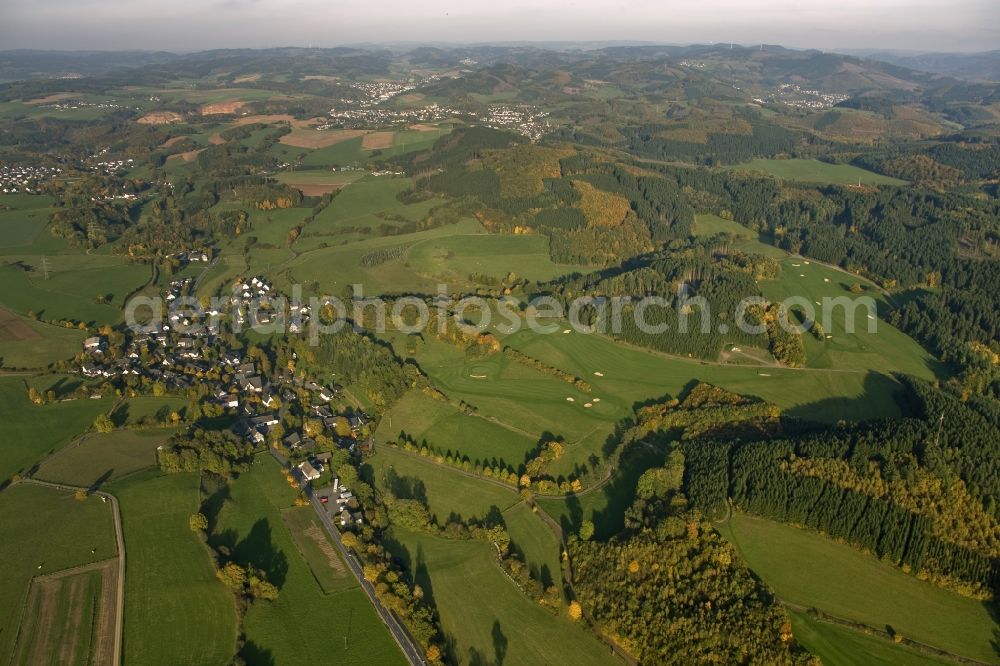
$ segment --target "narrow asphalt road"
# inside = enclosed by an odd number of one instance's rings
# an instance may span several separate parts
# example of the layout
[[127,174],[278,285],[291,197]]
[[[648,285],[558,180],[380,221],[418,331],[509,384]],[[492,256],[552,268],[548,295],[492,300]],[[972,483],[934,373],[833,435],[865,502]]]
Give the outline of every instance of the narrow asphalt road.
[[[125,550],[120,511],[117,498],[109,493],[101,491],[95,491],[90,494],[98,495],[110,502],[112,507],[116,540],[118,553],[118,563],[115,620],[115,637],[112,664],[117,665],[122,663],[123,616],[124,600],[125,562]],[[89,489],[83,487],[60,484],[26,478],[19,482],[72,492]]]

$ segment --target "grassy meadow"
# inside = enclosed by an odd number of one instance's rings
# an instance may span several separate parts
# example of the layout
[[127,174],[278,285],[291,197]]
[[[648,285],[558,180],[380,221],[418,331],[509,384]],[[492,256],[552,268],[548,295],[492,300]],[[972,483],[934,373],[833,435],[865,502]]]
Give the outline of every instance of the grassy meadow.
[[0,336],[0,365],[11,368],[43,368],[54,362],[71,358],[81,351],[83,341],[87,336],[86,332],[45,323],[29,319],[13,313],[0,313],[0,318],[13,317],[32,332],[19,340],[14,336]]
[[153,666],[157,664],[228,664],[236,650],[237,618],[233,596],[216,577],[209,551],[188,525],[189,516],[200,509],[199,475],[193,474],[161,475],[158,470],[135,475],[110,486],[109,490],[117,496],[121,508],[126,554],[123,662]]
[[379,489],[392,491],[397,497],[423,499],[440,525],[447,523],[450,515],[454,513],[464,520],[484,518],[494,506],[502,511],[520,501],[514,489],[502,487],[469,476],[454,468],[439,464],[428,458],[382,446],[378,448],[377,453],[369,462],[374,483]]
[[76,436],[89,428],[98,414],[107,411],[113,402],[107,397],[97,400],[83,399],[37,406],[29,402],[23,378],[17,377],[0,377],[0,422],[4,423],[5,435],[0,445],[0,480],[8,478],[13,474],[27,469],[47,455],[66,445]]
[[[33,577],[115,557],[117,553],[110,505],[93,496],[83,501],[75,500],[72,493],[39,486],[17,484],[0,492],[0,522],[7,531],[0,547],[0,612],[0,660],[10,664],[30,582]],[[64,598],[56,613],[67,618],[73,612]]]
[[452,644],[450,651],[457,664],[508,663],[528,666],[554,663],[552,655],[558,655],[557,662],[584,665],[621,663],[611,652],[582,626],[576,625],[564,614],[556,616],[525,596],[498,566],[493,545],[480,541],[458,541],[392,528],[388,547],[433,601],[438,611],[445,636]]
[[719,526],[719,531],[735,546],[747,563],[774,591],[778,597],[791,603],[816,608],[835,616],[867,624],[880,629],[890,626],[908,638],[969,658],[995,663],[997,653],[993,644],[996,626],[986,605],[982,602],[963,597],[920,580],[851,547],[814,532],[735,512],[727,523]]
[[561,578],[561,569],[560,558],[562,546],[552,529],[523,501],[510,507],[502,513],[512,544],[511,548],[519,554],[527,565],[534,578],[542,582],[546,586],[559,583]]
[[824,666],[853,666],[860,664],[875,666],[939,666],[955,663],[949,660],[939,659],[903,646],[894,644],[881,637],[871,636],[849,628],[819,621],[805,613],[789,610],[793,633],[797,642],[814,654],[820,657]]
[[64,484],[89,487],[98,483],[112,482],[127,475],[156,466],[156,448],[165,443],[174,430],[170,429],[157,429],[148,431],[130,430],[119,430],[108,433],[89,433],[62,449],[55,455],[45,460],[34,476],[43,480]]
[[464,235],[457,234],[422,242],[413,246],[406,259],[420,272],[429,275],[440,281],[451,283],[459,283],[470,280],[469,276],[474,273],[494,278],[505,278],[511,271],[519,277],[537,281],[549,280],[568,274],[588,271],[586,267],[557,264],[550,260],[548,238],[541,235],[507,235],[485,234]]
[[150,279],[150,266],[127,263],[123,257],[105,255],[63,255],[48,258],[49,276],[45,277],[42,256],[18,257],[22,264],[8,263],[0,266],[0,304],[20,314],[33,312],[43,319],[50,320],[67,319],[97,324],[115,323],[121,320],[125,297]]
[[[243,654],[249,663],[317,663],[336,655],[338,664],[404,664],[405,660],[366,597],[352,577],[345,579],[329,595],[317,580],[293,539],[282,512],[292,506],[296,492],[287,485],[276,462],[268,456],[259,456],[249,470],[229,485],[229,496],[218,513],[212,539],[230,546],[238,561],[253,563],[267,572],[270,581],[279,587],[279,598],[273,602],[258,602],[251,607],[244,621],[248,643]],[[313,567],[319,561],[311,557]]]

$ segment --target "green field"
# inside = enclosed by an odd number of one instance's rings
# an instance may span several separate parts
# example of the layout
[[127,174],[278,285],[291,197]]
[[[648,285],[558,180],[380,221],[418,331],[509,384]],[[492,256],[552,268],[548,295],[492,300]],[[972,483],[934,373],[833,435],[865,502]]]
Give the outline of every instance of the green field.
[[[421,291],[433,294],[437,282],[417,274],[404,258],[366,265],[364,258],[373,256],[381,250],[410,245],[423,240],[445,236],[455,233],[474,233],[482,227],[474,220],[464,220],[455,225],[445,226],[410,234],[376,237],[345,244],[345,235],[302,237],[295,245],[295,250],[303,253],[288,263],[290,279],[303,284],[318,283],[321,293],[339,295],[347,285],[361,284],[365,295]],[[322,247],[324,242],[330,247]]]
[[939,666],[955,662],[936,659],[930,656],[902,646],[896,645],[881,637],[867,635],[861,632],[845,627],[819,621],[804,613],[788,611],[796,641],[821,658],[824,666],[853,666],[860,664],[875,666]]
[[186,398],[178,396],[136,396],[129,399],[116,409],[113,415],[113,420],[119,425],[135,425],[148,418],[153,417],[159,422],[162,414],[167,411],[176,411],[183,415],[189,402]]
[[816,608],[835,616],[863,623],[882,630],[889,626],[906,637],[962,656],[994,663],[998,657],[993,642],[998,627],[984,603],[959,596],[916,579],[849,546],[809,531],[735,512],[729,522],[719,528],[720,532],[733,543],[751,568],[773,589],[778,597],[790,603]]
[[349,171],[335,172],[323,169],[284,171],[276,173],[274,177],[280,182],[298,186],[302,185],[307,186],[329,186],[338,189],[361,178],[365,172],[357,171]]
[[384,160],[407,153],[430,148],[437,139],[451,131],[451,126],[437,126],[433,130],[423,131],[409,129],[396,131],[391,146],[383,149],[367,149],[363,147],[363,137],[359,136],[336,143],[332,145],[314,150],[303,156],[300,164],[307,167],[320,166],[361,166],[373,161]]
[[86,332],[75,329],[71,329],[19,317],[22,323],[32,330],[39,337],[22,340],[0,339],[0,360],[5,368],[43,368],[54,362],[71,358],[82,350],[82,342],[88,336]]
[[469,281],[470,274],[475,273],[496,278],[504,278],[510,273],[529,280],[544,281],[568,274],[589,271],[585,267],[552,263],[549,255],[548,238],[540,235],[511,235],[477,234],[473,235],[454,235],[416,244],[409,252],[407,259],[418,272],[429,275],[440,281],[451,282]]
[[442,202],[434,199],[409,205],[397,200],[396,195],[412,187],[412,181],[408,178],[398,178],[383,176],[365,178],[346,187],[315,219],[303,232],[304,239],[310,236],[321,236],[342,231],[347,227],[373,228],[391,222],[378,215],[397,215],[413,221],[422,219],[431,207]]
[[[776,302],[795,297],[805,301],[796,307],[813,307],[815,317],[823,322],[823,299],[854,298],[849,288],[856,283],[865,287],[861,296],[870,297],[876,305],[876,320],[869,320],[866,307],[858,307],[854,313],[853,333],[848,331],[844,307],[835,307],[828,321],[823,324],[826,336],[822,341],[807,333],[803,335],[808,367],[843,370],[870,370],[884,373],[901,372],[924,378],[944,378],[946,369],[917,343],[879,317],[891,309],[886,296],[869,280],[799,256],[792,255],[760,240],[756,233],[735,222],[712,215],[697,215],[695,232],[701,237],[725,232],[737,237],[736,247],[746,252],[761,253],[776,259],[781,264],[778,279],[759,282],[761,290],[766,298]],[[875,333],[869,332],[869,323],[875,324]]]
[[153,666],[157,664],[229,664],[236,649],[237,620],[233,596],[215,576],[210,553],[188,525],[188,517],[200,509],[199,476],[194,474],[161,475],[157,470],[133,476],[114,485],[109,489],[118,497],[122,514],[126,554],[123,662]]
[[398,497],[424,499],[440,525],[444,526],[451,514],[457,514],[464,520],[484,518],[493,506],[503,510],[520,501],[513,487],[505,488],[469,476],[456,469],[437,463],[430,459],[382,446],[370,461],[376,486],[383,490],[392,490]]
[[556,616],[525,596],[499,568],[493,546],[481,541],[459,541],[393,528],[388,545],[395,558],[403,563],[437,608],[445,635],[453,644],[451,655],[458,664],[502,663],[523,665],[560,663],[585,664],[620,664],[609,650],[584,628],[574,624],[564,615]]
[[535,579],[540,580],[546,586],[560,583],[561,571],[560,557],[562,546],[553,530],[526,504],[521,502],[505,510],[503,515],[512,544],[511,548],[519,553]]
[[243,652],[249,663],[320,663],[336,655],[337,664],[404,664],[405,660],[365,595],[351,577],[335,594],[325,594],[293,541],[281,512],[291,506],[297,493],[287,485],[276,462],[266,455],[255,459],[251,469],[229,485],[230,495],[219,513],[213,540],[229,545],[238,560],[251,563],[265,570],[281,591],[275,602],[258,602],[251,607],[244,622],[249,647]]
[[5,535],[0,547],[0,625],[0,661],[9,664],[30,581],[34,576],[48,574],[81,565],[108,559],[117,556],[110,505],[93,496],[82,502],[75,500],[71,493],[27,484],[16,484],[0,493],[0,524],[4,525]]
[[[150,267],[140,264],[130,264],[122,257],[107,255],[59,255],[46,258],[35,254],[7,258],[8,261],[19,260],[23,265],[11,263],[0,266],[0,304],[20,314],[35,312],[42,320],[67,319],[100,324],[117,322],[121,319],[125,296],[150,279]],[[99,297],[108,299],[108,303],[98,302]],[[49,272],[46,279],[44,269],[47,264]]]
[[867,185],[889,185],[898,186],[907,185],[906,181],[879,174],[847,164],[832,164],[813,159],[756,159],[747,163],[734,165],[727,168],[731,170],[763,172],[785,180],[846,185],[861,183]]
[[363,138],[361,136],[345,140],[326,147],[317,149],[305,155],[301,160],[301,165],[306,167],[325,166],[359,166],[365,164],[367,156],[361,147]]
[[374,151],[365,151],[370,156],[380,159],[387,159],[415,151],[429,149],[441,137],[451,132],[451,126],[438,126],[433,129],[429,129],[425,131],[408,129],[396,131],[394,136],[393,143],[391,147]]
[[52,197],[21,194],[9,195],[0,195],[0,248],[15,248],[23,246],[30,246],[47,225],[54,201]]
[[[107,610],[101,607],[103,593],[107,593],[103,581],[104,572],[100,570],[88,570],[48,579],[37,579],[33,582],[21,620],[12,664],[19,666],[32,666],[38,663],[78,664],[84,666],[95,662],[95,657],[108,647],[107,639],[98,644],[98,623]],[[113,559],[105,567],[118,567]]]
[[578,494],[562,497],[536,497],[537,504],[562,527],[565,534],[577,533],[583,520],[594,522],[596,539],[607,539],[619,533],[624,527],[624,513],[634,502],[636,482],[645,469],[663,464],[663,453],[648,447],[643,447],[631,452],[620,463],[603,485],[587,489]]
[[403,433],[420,444],[426,439],[429,443],[446,451],[461,452],[475,459],[501,458],[512,463],[521,462],[524,455],[534,447],[537,439],[506,428],[490,420],[464,414],[456,406],[433,399],[418,391],[411,391],[393,405],[389,413],[391,418],[383,419],[375,435],[376,442],[398,441]]
[[175,431],[164,429],[147,431],[120,430],[109,433],[88,433],[43,462],[35,476],[40,479],[70,485],[89,487],[98,483],[110,482],[127,475],[156,465],[156,450]]
[[329,536],[323,529],[312,506],[286,508],[282,510],[281,515],[289,534],[323,592],[329,594],[356,587],[356,580],[348,571],[344,562]]
[[0,422],[4,423],[4,437],[0,445],[0,480],[8,478],[13,474],[28,468],[50,453],[69,443],[74,437],[88,429],[97,415],[109,409],[112,403],[109,397],[98,400],[83,399],[37,406],[29,402],[23,380],[17,377],[0,377]]
[[[454,401],[461,400],[476,407],[476,416],[464,415],[444,404],[428,404],[431,400],[410,396],[393,408],[391,424],[383,422],[378,435],[382,441],[396,439],[401,431],[438,446],[480,459],[494,456],[516,466],[546,431],[567,441],[566,453],[549,468],[555,474],[568,474],[599,452],[618,421],[631,415],[634,403],[667,395],[677,397],[694,378],[775,403],[792,415],[827,422],[898,415],[900,410],[892,395],[900,386],[886,374],[861,370],[849,371],[814,369],[758,368],[745,365],[711,363],[653,353],[620,345],[605,337],[574,332],[563,335],[561,322],[554,334],[537,333],[526,327],[506,337],[494,329],[504,343],[549,365],[589,381],[593,389],[588,394],[570,384],[511,361],[500,354],[469,361],[461,349],[427,336],[415,359],[438,387]],[[400,355],[406,355],[401,335],[387,335]],[[498,434],[488,438],[480,437],[485,421]]]

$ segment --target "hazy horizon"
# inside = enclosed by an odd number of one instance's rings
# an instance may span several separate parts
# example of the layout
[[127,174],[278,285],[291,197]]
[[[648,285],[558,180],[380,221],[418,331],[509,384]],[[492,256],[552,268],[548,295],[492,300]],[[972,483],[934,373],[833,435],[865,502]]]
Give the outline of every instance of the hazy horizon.
[[435,0],[417,4],[391,0],[350,10],[317,0],[179,0],[170,4],[136,2],[127,5],[103,0],[37,0],[32,3],[5,7],[0,28],[0,49],[81,50],[161,50],[183,52],[217,48],[261,48],[285,46],[329,47],[363,43],[435,43],[464,44],[514,42],[614,42],[779,44],[794,48],[977,52],[1000,48],[1000,9],[994,0],[959,0],[948,5],[928,0],[887,0],[877,5],[864,0],[817,0],[805,6],[788,0],[707,0],[696,5],[639,0],[627,4],[602,0],[565,0],[536,7],[521,0],[505,4]]

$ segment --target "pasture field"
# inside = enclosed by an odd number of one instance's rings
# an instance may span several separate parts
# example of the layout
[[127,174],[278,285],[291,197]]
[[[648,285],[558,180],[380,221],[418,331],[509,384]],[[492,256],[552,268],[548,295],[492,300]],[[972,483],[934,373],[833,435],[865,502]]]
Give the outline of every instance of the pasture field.
[[319,148],[303,156],[300,164],[305,167],[352,166],[362,166],[367,160],[367,155],[362,150],[362,136],[356,136],[335,143],[326,147]]
[[87,336],[86,332],[75,329],[69,329],[22,317],[8,310],[0,308],[0,365],[11,368],[43,368],[54,362],[71,358],[82,350],[82,343]]
[[189,516],[200,509],[199,475],[186,473],[168,475],[152,470],[132,476],[113,485],[109,489],[119,499],[127,557],[126,561],[123,662],[141,664],[228,664],[236,650],[237,620],[233,596],[215,576],[210,553],[188,525]]
[[470,274],[475,273],[497,278],[504,278],[512,272],[521,277],[537,281],[546,281],[568,274],[587,271],[586,267],[557,264],[550,260],[548,238],[540,235],[501,235],[481,233],[473,235],[454,235],[420,243],[410,250],[408,260],[417,271],[443,281],[455,283],[470,282]]
[[413,152],[430,148],[441,137],[449,133],[452,128],[446,125],[428,126],[419,129],[405,129],[394,132],[391,144],[378,148],[377,152],[373,151],[368,155],[382,159],[386,159]]
[[115,638],[114,618],[117,595],[117,558],[56,574],[34,578],[32,582],[18,634],[14,657],[11,663],[28,666],[43,663],[78,664],[84,666],[94,663],[107,663],[112,657]]
[[332,130],[296,129],[281,139],[281,144],[313,150],[301,158],[301,165],[309,167],[318,166],[360,166],[373,161],[383,160],[431,147],[438,139],[451,131],[451,125],[443,124],[387,131],[355,130]]
[[[295,281],[305,284],[318,283],[321,292],[338,295],[346,285],[363,284],[365,295],[420,291],[433,293],[437,283],[433,280],[418,274],[406,257],[407,248],[418,242],[458,233],[475,233],[483,229],[475,219],[465,219],[456,224],[398,236],[375,237],[348,244],[337,244],[344,236],[301,236],[293,248],[302,253],[288,264],[291,276]],[[378,254],[395,248],[402,252],[401,256],[383,261],[378,258]],[[322,247],[317,243],[329,243],[330,247]]]
[[[253,226],[249,234],[258,238],[258,244],[278,246],[282,248],[286,245],[290,228],[302,224],[304,219],[310,212],[310,208],[293,207],[293,208],[276,209],[268,211],[251,210],[249,216]],[[233,240],[235,244],[240,245],[246,240],[240,236]],[[227,204],[221,204],[215,207],[222,211],[227,208]],[[240,209],[240,205],[236,204],[232,208]],[[259,248],[251,248],[252,252]]]
[[[915,341],[877,316],[889,310],[890,305],[881,291],[870,281],[800,256],[795,256],[758,240],[755,233],[733,221],[721,219],[713,215],[698,215],[696,219],[696,235],[711,235],[725,231],[744,239],[736,245],[745,251],[762,253],[779,260],[781,271],[777,279],[760,281],[760,287],[765,297],[776,302],[795,297],[804,299],[796,308],[805,305],[814,309],[815,316],[823,321],[822,303],[825,298],[854,297],[849,288],[856,283],[864,287],[863,296],[871,297],[875,306],[875,319],[871,319],[866,308],[860,305],[854,312],[853,332],[848,332],[845,308],[834,308],[822,341],[807,333],[803,335],[808,368],[835,368],[839,370],[871,370],[884,373],[901,372],[928,379],[943,378],[946,369]],[[875,333],[870,332],[869,324],[874,325]]]
[[238,561],[251,563],[267,572],[270,581],[279,587],[279,598],[273,602],[256,602],[247,613],[244,626],[248,643],[243,654],[250,663],[320,663],[335,654],[338,664],[405,664],[405,660],[365,595],[351,578],[333,594],[325,594],[295,544],[282,517],[282,511],[292,506],[296,493],[285,481],[278,464],[269,456],[257,456],[250,469],[229,485],[230,496],[219,512],[213,540],[230,545]]
[[18,194],[12,195],[8,194],[0,196],[0,248],[16,248],[31,245],[47,225],[54,201],[52,197],[48,196],[24,195]]
[[561,579],[561,570],[560,557],[562,546],[555,534],[526,503],[520,502],[505,510],[503,515],[512,544],[511,548],[519,553],[535,579],[539,580],[547,587],[553,584],[559,584]]
[[390,490],[399,497],[425,500],[440,526],[445,525],[452,513],[460,515],[463,520],[482,519],[495,507],[503,511],[520,501],[513,487],[507,489],[469,476],[454,468],[387,446],[380,446],[370,462],[375,486],[383,490]]
[[117,425],[138,425],[145,419],[152,417],[160,421],[159,416],[163,414],[165,410],[176,411],[183,416],[189,402],[186,398],[178,396],[165,396],[161,397],[143,395],[130,398],[111,415]]
[[242,255],[236,254],[224,254],[218,262],[210,268],[198,287],[198,296],[211,295],[221,292],[231,293],[225,290],[231,289],[232,282],[238,277],[246,273],[246,264]]
[[83,399],[37,406],[29,401],[23,379],[19,377],[0,377],[0,422],[4,423],[4,436],[0,444],[0,480],[9,478],[13,474],[28,468],[45,456],[67,444],[77,435],[88,429],[97,415],[108,410],[112,404],[111,398],[106,397],[100,400]]
[[624,527],[624,513],[632,504],[635,498],[635,489],[638,479],[645,470],[663,464],[663,453],[645,446],[630,452],[602,485],[586,489],[578,494],[561,497],[536,497],[536,504],[561,526],[566,536],[579,531],[582,521],[591,520],[595,527],[595,539],[607,539],[619,533]]
[[849,628],[819,621],[806,614],[787,609],[792,625],[795,640],[821,659],[825,666],[853,666],[857,664],[864,664],[874,666],[939,666],[955,663],[937,659],[931,656],[900,645],[896,645],[881,637],[871,636]]
[[[80,255],[51,256],[43,263],[43,257],[38,255],[17,257],[23,264],[8,263],[0,266],[0,304],[21,314],[34,311],[42,319],[68,319],[99,324],[114,323],[121,319],[125,296],[150,279],[151,271],[150,266],[128,263],[124,258],[107,255]],[[49,268],[47,280],[43,268],[46,262]]]
[[406,567],[437,608],[445,637],[453,642],[451,654],[457,664],[506,663],[524,665],[562,663],[587,664],[620,664],[616,656],[584,628],[575,624],[563,614],[554,615],[524,595],[498,566],[493,545],[480,541],[455,541],[392,527],[387,544],[394,557]]
[[135,472],[156,466],[156,448],[164,443],[175,430],[171,429],[157,429],[148,431],[119,430],[108,433],[88,433],[43,462],[34,476],[39,479],[63,484],[90,487],[98,483],[111,482]]
[[876,173],[848,164],[832,164],[813,159],[756,159],[747,163],[730,166],[726,169],[737,171],[756,171],[772,175],[784,180],[841,185],[855,185],[860,181],[864,185],[884,185],[901,186],[909,184],[902,180]]
[[909,638],[963,656],[993,663],[998,656],[992,644],[996,626],[986,605],[982,602],[962,597],[922,581],[853,548],[813,532],[735,512],[727,523],[719,526],[719,531],[735,546],[750,568],[756,572],[782,600],[808,607],[814,607],[835,616],[864,623],[879,629],[889,626]]
[[365,172],[357,171],[347,171],[335,172],[327,170],[316,169],[312,170],[281,171],[275,174],[275,179],[299,190],[305,195],[310,196],[321,195],[340,189],[362,177]]
[[281,137],[279,143],[290,146],[312,150],[326,148],[350,140],[366,136],[366,130],[349,130],[341,129],[319,130],[312,127],[296,127],[289,133]]
[[329,536],[322,527],[312,506],[286,508],[281,511],[281,516],[292,539],[323,592],[329,594],[357,586],[356,581],[348,571],[344,562]]
[[[86,590],[77,590],[81,595],[63,595],[49,598],[56,608],[39,615],[23,614],[32,578],[36,576],[44,576],[72,568],[114,558],[117,554],[111,507],[93,495],[84,501],[77,501],[70,492],[21,483],[13,485],[0,493],[0,524],[4,525],[5,535],[0,547],[0,625],[0,661],[11,664],[19,626],[25,633],[25,641],[30,641],[31,621],[45,616],[45,622],[61,618],[67,622],[78,616],[72,601],[84,598]],[[68,657],[66,663],[86,663],[91,641],[83,636],[82,616],[80,624],[73,624],[79,632],[72,659]],[[52,647],[52,641],[46,641],[43,647]]]
[[409,178],[371,177],[355,182],[334,199],[330,206],[323,210],[303,232],[303,236],[323,235],[332,232],[342,231],[344,227],[359,227],[372,228],[389,222],[378,215],[398,215],[412,221],[421,220],[433,205],[435,200],[408,205],[398,200],[396,195],[412,187],[412,182]]
[[457,406],[434,399],[414,390],[408,393],[394,405],[389,413],[391,418],[383,419],[375,435],[376,443],[399,440],[403,434],[421,444],[425,439],[433,446],[469,455],[473,462],[493,458],[503,459],[516,465],[537,443],[536,438],[532,438],[519,431],[506,428],[495,422],[473,415],[465,415]]
[[[548,467],[553,474],[568,474],[597,455],[618,421],[631,415],[635,404],[644,400],[681,395],[693,380],[704,381],[775,403],[792,415],[831,423],[844,418],[864,419],[900,414],[893,395],[900,387],[891,377],[879,373],[859,371],[850,372],[727,365],[657,354],[622,345],[602,336],[560,332],[565,323],[560,323],[555,334],[536,333],[526,326],[507,337],[496,331],[503,343],[556,368],[586,380],[593,387],[589,393],[563,381],[514,362],[498,353],[483,359],[468,360],[461,349],[427,336],[415,358],[434,383],[454,401],[461,400],[476,407],[478,416],[456,416],[440,407],[418,411],[403,403],[403,409],[393,412],[392,427],[384,436],[390,440],[402,432],[419,433],[419,439],[481,459],[488,454],[517,465],[529,449],[509,447],[538,441],[546,433],[563,438],[567,444],[564,455]],[[462,436],[462,429],[474,419],[485,419],[525,436],[523,440],[507,437],[492,441]],[[391,335],[398,354],[407,355],[400,335]]]
[[[627,415],[621,404],[598,392],[587,393],[571,384],[509,359],[500,353],[479,359],[467,359],[463,350],[453,345],[429,338],[415,357],[437,385],[452,399],[461,399],[475,406],[478,414],[524,433],[538,441],[546,433],[563,436],[567,442],[575,442],[590,434],[597,425],[613,423]],[[583,406],[594,397],[602,399],[589,408]],[[509,339],[502,339],[503,344],[510,344]],[[559,365],[558,370],[568,370]]]

